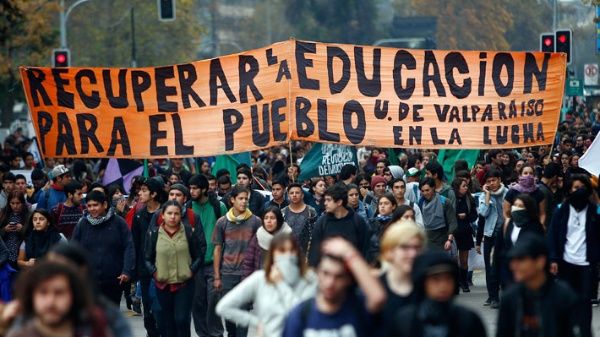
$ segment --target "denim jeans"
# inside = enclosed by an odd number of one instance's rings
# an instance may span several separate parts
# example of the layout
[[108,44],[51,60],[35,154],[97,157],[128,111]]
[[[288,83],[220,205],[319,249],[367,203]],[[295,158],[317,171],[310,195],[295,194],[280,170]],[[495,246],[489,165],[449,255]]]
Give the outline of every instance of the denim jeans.
[[146,330],[148,337],[159,337],[160,335],[158,331],[155,317],[153,312],[154,306],[155,296],[151,296],[150,288],[152,285],[151,278],[141,278],[139,282],[139,289],[141,293],[142,302],[143,306],[143,317],[144,327]]
[[191,314],[194,291],[194,282],[193,278],[186,282],[183,287],[173,292],[167,287],[163,290],[156,288],[156,292],[157,300],[160,305],[160,308],[156,315],[159,330],[162,337],[191,337]]

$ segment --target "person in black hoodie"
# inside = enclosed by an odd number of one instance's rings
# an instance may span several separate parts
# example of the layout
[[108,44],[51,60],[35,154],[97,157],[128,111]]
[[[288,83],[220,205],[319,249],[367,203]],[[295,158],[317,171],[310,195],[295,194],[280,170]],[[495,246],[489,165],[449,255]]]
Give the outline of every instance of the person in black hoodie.
[[498,267],[501,285],[504,290],[513,283],[513,276],[510,270],[507,255],[510,250],[521,236],[527,233],[534,233],[543,236],[545,233],[544,228],[539,219],[540,219],[537,203],[534,198],[527,194],[519,194],[514,200],[511,210],[511,217],[508,223],[504,226],[502,235],[496,235],[495,246],[495,261]]
[[453,303],[453,299],[457,285],[458,271],[457,264],[446,253],[437,250],[424,253],[416,258],[413,267],[412,276],[414,288],[415,303],[409,305],[400,310],[397,314],[388,335],[390,337],[419,337],[434,336],[457,337],[486,337],[486,331],[480,317],[475,313],[468,309]]
[[316,267],[320,258],[320,249],[321,243],[330,237],[339,236],[347,240],[354,245],[364,258],[367,254],[370,241],[370,232],[366,223],[362,217],[347,207],[348,194],[346,185],[342,183],[338,183],[326,189],[325,196],[325,209],[326,213],[319,218],[312,229],[312,230],[306,225],[300,239],[307,242],[302,246],[307,247],[307,258],[310,266]]
[[582,321],[582,306],[575,293],[567,284],[559,280],[552,280],[547,272],[548,262],[548,251],[543,237],[530,231],[521,234],[507,256],[510,260],[510,265],[517,283],[510,287],[503,295],[499,311],[496,337],[526,337],[533,336],[556,337],[569,337],[590,336],[589,325],[586,329]]
[[149,290],[152,277],[145,265],[145,244],[146,234],[151,226],[153,217],[160,213],[160,208],[165,196],[163,186],[157,179],[151,178],[144,181],[141,186],[139,193],[139,201],[146,205],[136,213],[133,221],[131,231],[136,254],[136,265],[137,277],[140,283],[143,308],[144,324],[148,337],[156,337],[160,335],[158,331],[155,316],[152,312],[152,299]]
[[591,326],[592,314],[591,305],[593,281],[594,265],[600,261],[600,217],[597,204],[591,201],[593,190],[589,177],[582,175],[573,175],[567,184],[566,191],[569,193],[565,201],[556,211],[551,221],[547,236],[549,249],[550,271],[558,277],[568,283],[581,297],[584,309],[585,327],[588,331]]

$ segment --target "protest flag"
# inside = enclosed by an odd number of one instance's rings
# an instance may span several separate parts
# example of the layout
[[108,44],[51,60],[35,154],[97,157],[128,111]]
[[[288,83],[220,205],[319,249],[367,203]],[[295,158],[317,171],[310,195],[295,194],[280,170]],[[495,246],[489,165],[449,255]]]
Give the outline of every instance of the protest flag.
[[136,176],[142,175],[144,172],[144,165],[137,161],[129,159],[122,159],[111,158],[108,161],[103,178],[102,183],[105,187],[112,184],[117,184],[123,187],[126,193],[129,193],[131,187],[132,179]]
[[336,176],[340,172],[342,167],[347,164],[352,164],[357,166],[357,157],[356,148],[350,146],[338,144],[327,144],[315,143],[310,150],[304,157],[300,165],[301,173],[298,179],[300,182],[314,177],[325,176]]
[[591,174],[595,176],[600,176],[600,137],[598,133],[595,138],[595,139],[591,145],[579,160],[579,166],[587,171]]
[[470,168],[474,166],[479,156],[480,150],[447,150],[443,149],[439,151],[438,158],[439,163],[443,166],[444,170],[444,174],[448,182],[451,182],[454,178],[454,163],[458,160],[465,160]]
[[232,185],[237,183],[237,175],[236,169],[238,165],[244,163],[251,166],[251,157],[250,152],[245,152],[241,153],[227,155],[222,155],[216,156],[215,164],[213,165],[212,170],[214,176],[221,169],[226,169],[230,172]]

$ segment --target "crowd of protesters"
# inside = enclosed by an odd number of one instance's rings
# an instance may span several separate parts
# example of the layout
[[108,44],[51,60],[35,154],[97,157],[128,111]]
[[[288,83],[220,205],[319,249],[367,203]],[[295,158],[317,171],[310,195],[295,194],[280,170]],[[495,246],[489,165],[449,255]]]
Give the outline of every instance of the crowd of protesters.
[[[600,267],[600,217],[598,180],[577,165],[579,157],[587,150],[599,128],[594,114],[579,106],[560,127],[555,145],[543,147],[483,151],[471,168],[465,160],[455,161],[450,180],[434,151],[358,148],[359,166],[345,165],[338,175],[299,180],[301,159],[311,145],[298,142],[290,146],[253,152],[251,165],[241,164],[234,170],[214,170],[212,158],[150,160],[147,177],[136,176],[130,186],[101,184],[107,161],[50,159],[38,164],[26,150],[31,142],[18,131],[4,142],[5,161],[0,164],[0,297],[0,333],[10,336],[131,336],[130,328],[118,308],[123,300],[127,308],[142,315],[147,337],[191,337],[191,326],[200,337],[219,336],[246,337],[250,328],[259,336],[486,336],[486,329],[478,314],[453,302],[456,294],[470,292],[469,251],[483,255],[488,298],[482,305],[498,310],[497,336],[591,336],[592,306],[597,305]],[[13,174],[13,170],[30,170],[30,184],[23,174]]]

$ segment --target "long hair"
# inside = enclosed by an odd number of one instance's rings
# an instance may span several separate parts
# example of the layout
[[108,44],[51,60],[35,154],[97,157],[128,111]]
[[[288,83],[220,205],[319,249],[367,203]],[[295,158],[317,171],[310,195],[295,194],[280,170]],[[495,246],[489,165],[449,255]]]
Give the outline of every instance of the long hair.
[[292,243],[292,248],[295,250],[298,262],[298,266],[300,271],[301,276],[304,277],[307,271],[307,267],[305,261],[304,255],[301,248],[299,243],[295,237],[290,233],[279,233],[274,236],[272,240],[264,262],[265,275],[267,282],[272,283],[274,282],[270,279],[270,274],[274,264],[274,252],[284,246],[288,242]]
[[50,215],[50,214],[47,210],[43,209],[37,209],[32,212],[31,213],[28,219],[27,224],[27,228],[29,228],[32,232],[33,230],[33,218],[35,214],[39,214],[45,217],[48,223],[47,229],[54,228],[55,228],[55,224],[54,217]]
[[284,219],[281,210],[276,206],[270,206],[265,210],[261,219],[263,220],[263,225],[264,223],[265,214],[272,213],[275,215],[277,226],[274,232],[276,233],[278,231],[282,228],[284,221]]
[[67,316],[75,326],[86,323],[91,319],[93,307],[93,302],[90,289],[79,276],[76,270],[70,266],[65,264],[43,261],[33,267],[22,272],[16,283],[16,290],[17,298],[21,305],[23,315],[27,318],[31,318],[35,317],[34,296],[38,287],[45,282],[56,277],[64,276],[68,281],[72,299],[72,304]]
[[7,199],[7,204],[6,206],[0,215],[0,229],[4,229],[8,225],[10,216],[13,213],[10,204],[11,200],[17,199],[21,202],[22,206],[21,211],[17,214],[19,214],[22,220],[23,227],[20,233],[21,236],[23,236],[27,233],[29,229],[26,222],[28,221],[30,213],[25,199],[25,195],[18,191],[13,191],[8,194]]

